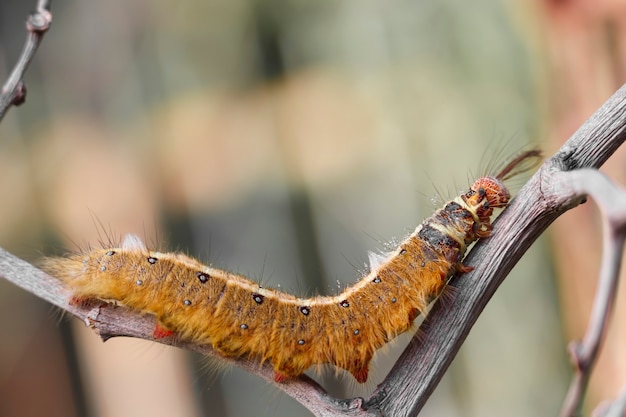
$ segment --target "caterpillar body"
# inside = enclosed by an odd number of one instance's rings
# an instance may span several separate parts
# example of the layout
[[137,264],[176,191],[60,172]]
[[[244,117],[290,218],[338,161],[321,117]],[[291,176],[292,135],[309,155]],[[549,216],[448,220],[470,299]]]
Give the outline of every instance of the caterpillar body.
[[262,362],[272,363],[275,381],[281,382],[301,374],[314,364],[330,364],[349,371],[360,384],[367,380],[370,361],[377,350],[396,336],[410,329],[414,321],[442,291],[453,273],[471,271],[471,267],[461,264],[469,243],[491,235],[493,209],[507,206],[511,196],[503,182],[519,170],[522,162],[538,158],[540,151],[532,150],[523,153],[509,162],[497,175],[481,177],[465,192],[445,205],[426,220],[392,252],[371,265],[371,272],[338,295],[300,298],[275,290],[265,288],[238,275],[209,267],[183,254],[152,252],[137,238],[129,234],[120,247],[91,250],[86,253],[62,258],[48,258],[43,261],[43,268],[68,285],[73,292],[72,302],[78,303],[93,299],[112,300],[141,312],[156,315],[157,323],[153,334],[156,339],[174,334],[182,340],[209,345],[224,356],[253,357]]

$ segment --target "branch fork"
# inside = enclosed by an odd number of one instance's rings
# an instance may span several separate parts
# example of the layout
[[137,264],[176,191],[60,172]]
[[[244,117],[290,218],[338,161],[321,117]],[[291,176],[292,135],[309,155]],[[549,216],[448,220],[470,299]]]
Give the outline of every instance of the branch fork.
[[51,0],[38,0],[36,11],[29,15],[26,22],[26,28],[28,33],[25,45],[18,60],[9,77],[3,86],[0,95],[0,122],[8,110],[12,105],[19,106],[25,101],[27,89],[23,80],[24,75],[52,21],[52,15],[50,11],[51,4]]

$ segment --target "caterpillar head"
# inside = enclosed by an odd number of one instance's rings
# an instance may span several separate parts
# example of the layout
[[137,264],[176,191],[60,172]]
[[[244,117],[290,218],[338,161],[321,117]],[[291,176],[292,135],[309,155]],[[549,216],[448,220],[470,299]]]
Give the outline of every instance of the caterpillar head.
[[536,166],[541,159],[541,151],[537,149],[533,149],[522,152],[505,163],[496,175],[482,177],[476,180],[469,191],[461,196],[470,210],[475,214],[481,224],[480,226],[486,230],[491,230],[490,218],[493,213],[493,208],[503,208],[507,206],[511,198],[509,191],[503,182]]
[[508,204],[511,198],[510,193],[504,184],[498,179],[494,177],[487,176],[479,178],[475,181],[471,188],[479,196],[484,195],[484,200],[488,202],[490,208],[503,208]]
[[474,212],[483,226],[490,228],[490,218],[493,213],[493,209],[506,207],[510,200],[511,196],[509,191],[502,181],[495,177],[489,176],[485,176],[476,180],[468,192],[462,196],[469,209]]

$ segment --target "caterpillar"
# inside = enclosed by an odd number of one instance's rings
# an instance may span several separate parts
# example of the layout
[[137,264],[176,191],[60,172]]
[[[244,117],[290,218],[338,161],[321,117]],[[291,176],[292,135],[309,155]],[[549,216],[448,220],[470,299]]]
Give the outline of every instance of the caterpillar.
[[411,328],[417,316],[424,313],[428,305],[440,295],[453,274],[471,271],[472,267],[461,263],[469,244],[491,234],[493,209],[506,207],[512,196],[503,181],[533,166],[527,162],[540,158],[538,149],[518,154],[495,175],[478,178],[468,190],[446,204],[423,222],[391,253],[371,257],[370,273],[337,295],[300,298],[277,290],[266,288],[241,276],[207,266],[181,253],[161,253],[148,250],[139,238],[129,234],[120,247],[97,249],[66,257],[43,259],[42,268],[68,285],[72,292],[72,304],[95,299],[120,303],[140,312],[155,315],[158,320],[153,332],[154,339],[173,336],[197,344],[208,345],[225,357],[251,357],[263,363],[268,362],[273,366],[275,382],[282,382],[302,374],[313,364],[330,364],[349,371],[360,384],[367,380],[370,361],[377,350],[395,337]]

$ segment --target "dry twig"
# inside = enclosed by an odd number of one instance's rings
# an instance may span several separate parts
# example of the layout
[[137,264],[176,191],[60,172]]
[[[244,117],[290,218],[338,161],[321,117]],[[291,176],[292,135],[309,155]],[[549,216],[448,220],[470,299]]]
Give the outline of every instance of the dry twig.
[[561,412],[561,417],[567,417],[576,415],[580,413],[585,391],[602,342],[604,339],[617,293],[626,227],[626,193],[617,187],[606,177],[598,171],[587,169],[560,173],[558,180],[562,182],[562,188],[569,188],[575,193],[592,197],[602,212],[603,224],[603,250],[597,289],[589,323],[586,333],[582,341],[574,341],[570,343],[569,348],[570,358],[576,370]]
[[593,412],[592,417],[623,417],[626,413],[626,386],[622,391],[619,397],[615,400],[611,402],[602,402]]
[[50,26],[52,19],[52,15],[50,11],[51,4],[51,0],[38,0],[36,11],[30,14],[26,22],[26,26],[28,33],[26,42],[19,58],[8,79],[3,86],[0,95],[0,122],[12,104],[19,106],[25,101],[26,93],[26,87],[22,79],[39,46],[44,35]]

